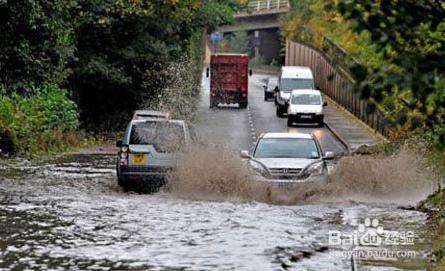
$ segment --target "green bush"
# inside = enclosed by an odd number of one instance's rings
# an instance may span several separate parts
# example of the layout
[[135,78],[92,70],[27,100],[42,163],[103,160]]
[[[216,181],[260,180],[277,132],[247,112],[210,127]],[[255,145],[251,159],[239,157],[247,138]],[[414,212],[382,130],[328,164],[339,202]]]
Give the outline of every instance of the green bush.
[[36,89],[25,95],[20,95],[16,93],[9,95],[0,95],[0,131],[8,131],[13,142],[18,152],[29,156],[38,153],[64,150],[68,145],[73,144],[73,133],[79,128],[79,118],[75,103],[69,99],[64,91],[55,86],[51,85]]

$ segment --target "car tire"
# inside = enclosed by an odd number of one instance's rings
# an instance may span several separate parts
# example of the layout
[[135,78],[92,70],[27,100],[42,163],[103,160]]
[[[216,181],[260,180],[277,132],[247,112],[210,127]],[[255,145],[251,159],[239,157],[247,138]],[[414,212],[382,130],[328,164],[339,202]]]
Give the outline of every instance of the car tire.
[[282,118],[284,115],[284,111],[281,105],[279,103],[276,108],[276,113],[278,117]]
[[244,102],[239,102],[239,108],[243,109],[247,108],[248,102],[246,101]]
[[287,122],[288,127],[294,126],[293,125],[293,117],[292,119],[289,115]]
[[116,166],[116,173],[118,184],[119,186],[124,187],[125,185],[125,181],[121,174],[121,173],[118,163]]
[[210,100],[210,106],[208,107],[213,108],[217,107],[218,103],[216,101]]

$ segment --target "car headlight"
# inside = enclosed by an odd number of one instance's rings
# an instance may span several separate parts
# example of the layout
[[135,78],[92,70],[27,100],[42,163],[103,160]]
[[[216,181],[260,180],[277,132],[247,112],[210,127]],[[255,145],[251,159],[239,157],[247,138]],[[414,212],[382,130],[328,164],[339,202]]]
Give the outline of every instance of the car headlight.
[[308,178],[308,177],[316,175],[323,175],[324,173],[325,166],[323,161],[319,162],[318,162],[311,165],[306,169],[304,170],[303,174],[302,174],[304,178]]
[[255,173],[261,174],[262,175],[266,175],[268,172],[266,168],[261,164],[257,162],[251,160],[249,163],[250,167],[251,170]]

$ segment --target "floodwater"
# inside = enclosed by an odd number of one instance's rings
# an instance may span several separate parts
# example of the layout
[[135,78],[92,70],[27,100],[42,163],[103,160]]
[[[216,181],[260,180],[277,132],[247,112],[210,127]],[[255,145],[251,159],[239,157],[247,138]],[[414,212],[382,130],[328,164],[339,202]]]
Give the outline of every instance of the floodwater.
[[[419,190],[412,183],[423,183],[422,166],[411,154],[384,158],[355,157],[343,159],[334,167],[330,182],[327,186],[311,189],[289,189],[270,187],[264,184],[257,186],[246,185],[245,173],[233,153],[223,153],[210,149],[183,157],[182,166],[174,175],[169,190],[149,195],[125,191],[118,186],[115,175],[115,157],[111,155],[69,155],[39,163],[20,160],[0,161],[0,270],[266,270],[426,270],[431,259],[430,240],[425,224],[427,218],[425,214],[406,207],[416,202]],[[208,81],[204,76],[202,100],[196,115],[196,130],[200,137],[218,146],[227,144],[231,150],[249,149],[262,132],[288,132],[286,119],[276,118],[273,103],[264,101],[262,84],[266,76],[254,75],[249,82],[249,109],[208,109]],[[325,127],[293,127],[298,132],[313,133],[319,140],[324,151],[343,152],[344,148]],[[378,237],[363,243],[356,243],[357,236]],[[333,237],[342,235],[341,243]]]
[[[145,195],[124,191],[118,186],[114,176],[114,156],[72,155],[40,164],[13,162],[9,165],[2,165],[3,176],[0,180],[0,270],[351,270],[351,260],[349,256],[340,257],[334,253],[351,251],[353,246],[346,244],[337,246],[329,243],[329,231],[338,231],[348,235],[357,231],[366,218],[377,219],[386,232],[415,232],[414,244],[386,247],[394,250],[415,251],[410,257],[356,258],[360,270],[425,270],[429,260],[429,238],[424,231],[426,216],[420,212],[398,208],[395,204],[363,203],[346,200],[333,203],[306,203],[282,205],[270,204],[242,198],[213,201],[186,198],[167,191],[151,195]],[[354,247],[366,251],[376,247]]]

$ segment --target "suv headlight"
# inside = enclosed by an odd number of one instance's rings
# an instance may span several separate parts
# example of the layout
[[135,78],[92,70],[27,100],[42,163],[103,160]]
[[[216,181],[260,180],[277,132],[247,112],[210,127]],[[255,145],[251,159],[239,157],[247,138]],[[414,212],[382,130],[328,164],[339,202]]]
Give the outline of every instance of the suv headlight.
[[268,172],[266,168],[261,164],[257,162],[250,160],[249,165],[250,165],[250,169],[255,173],[263,175],[263,176],[267,174]]
[[315,163],[306,168],[302,174],[303,178],[307,178],[314,175],[316,176],[321,175],[325,174],[324,173],[325,166],[323,161],[321,161],[316,163]]

